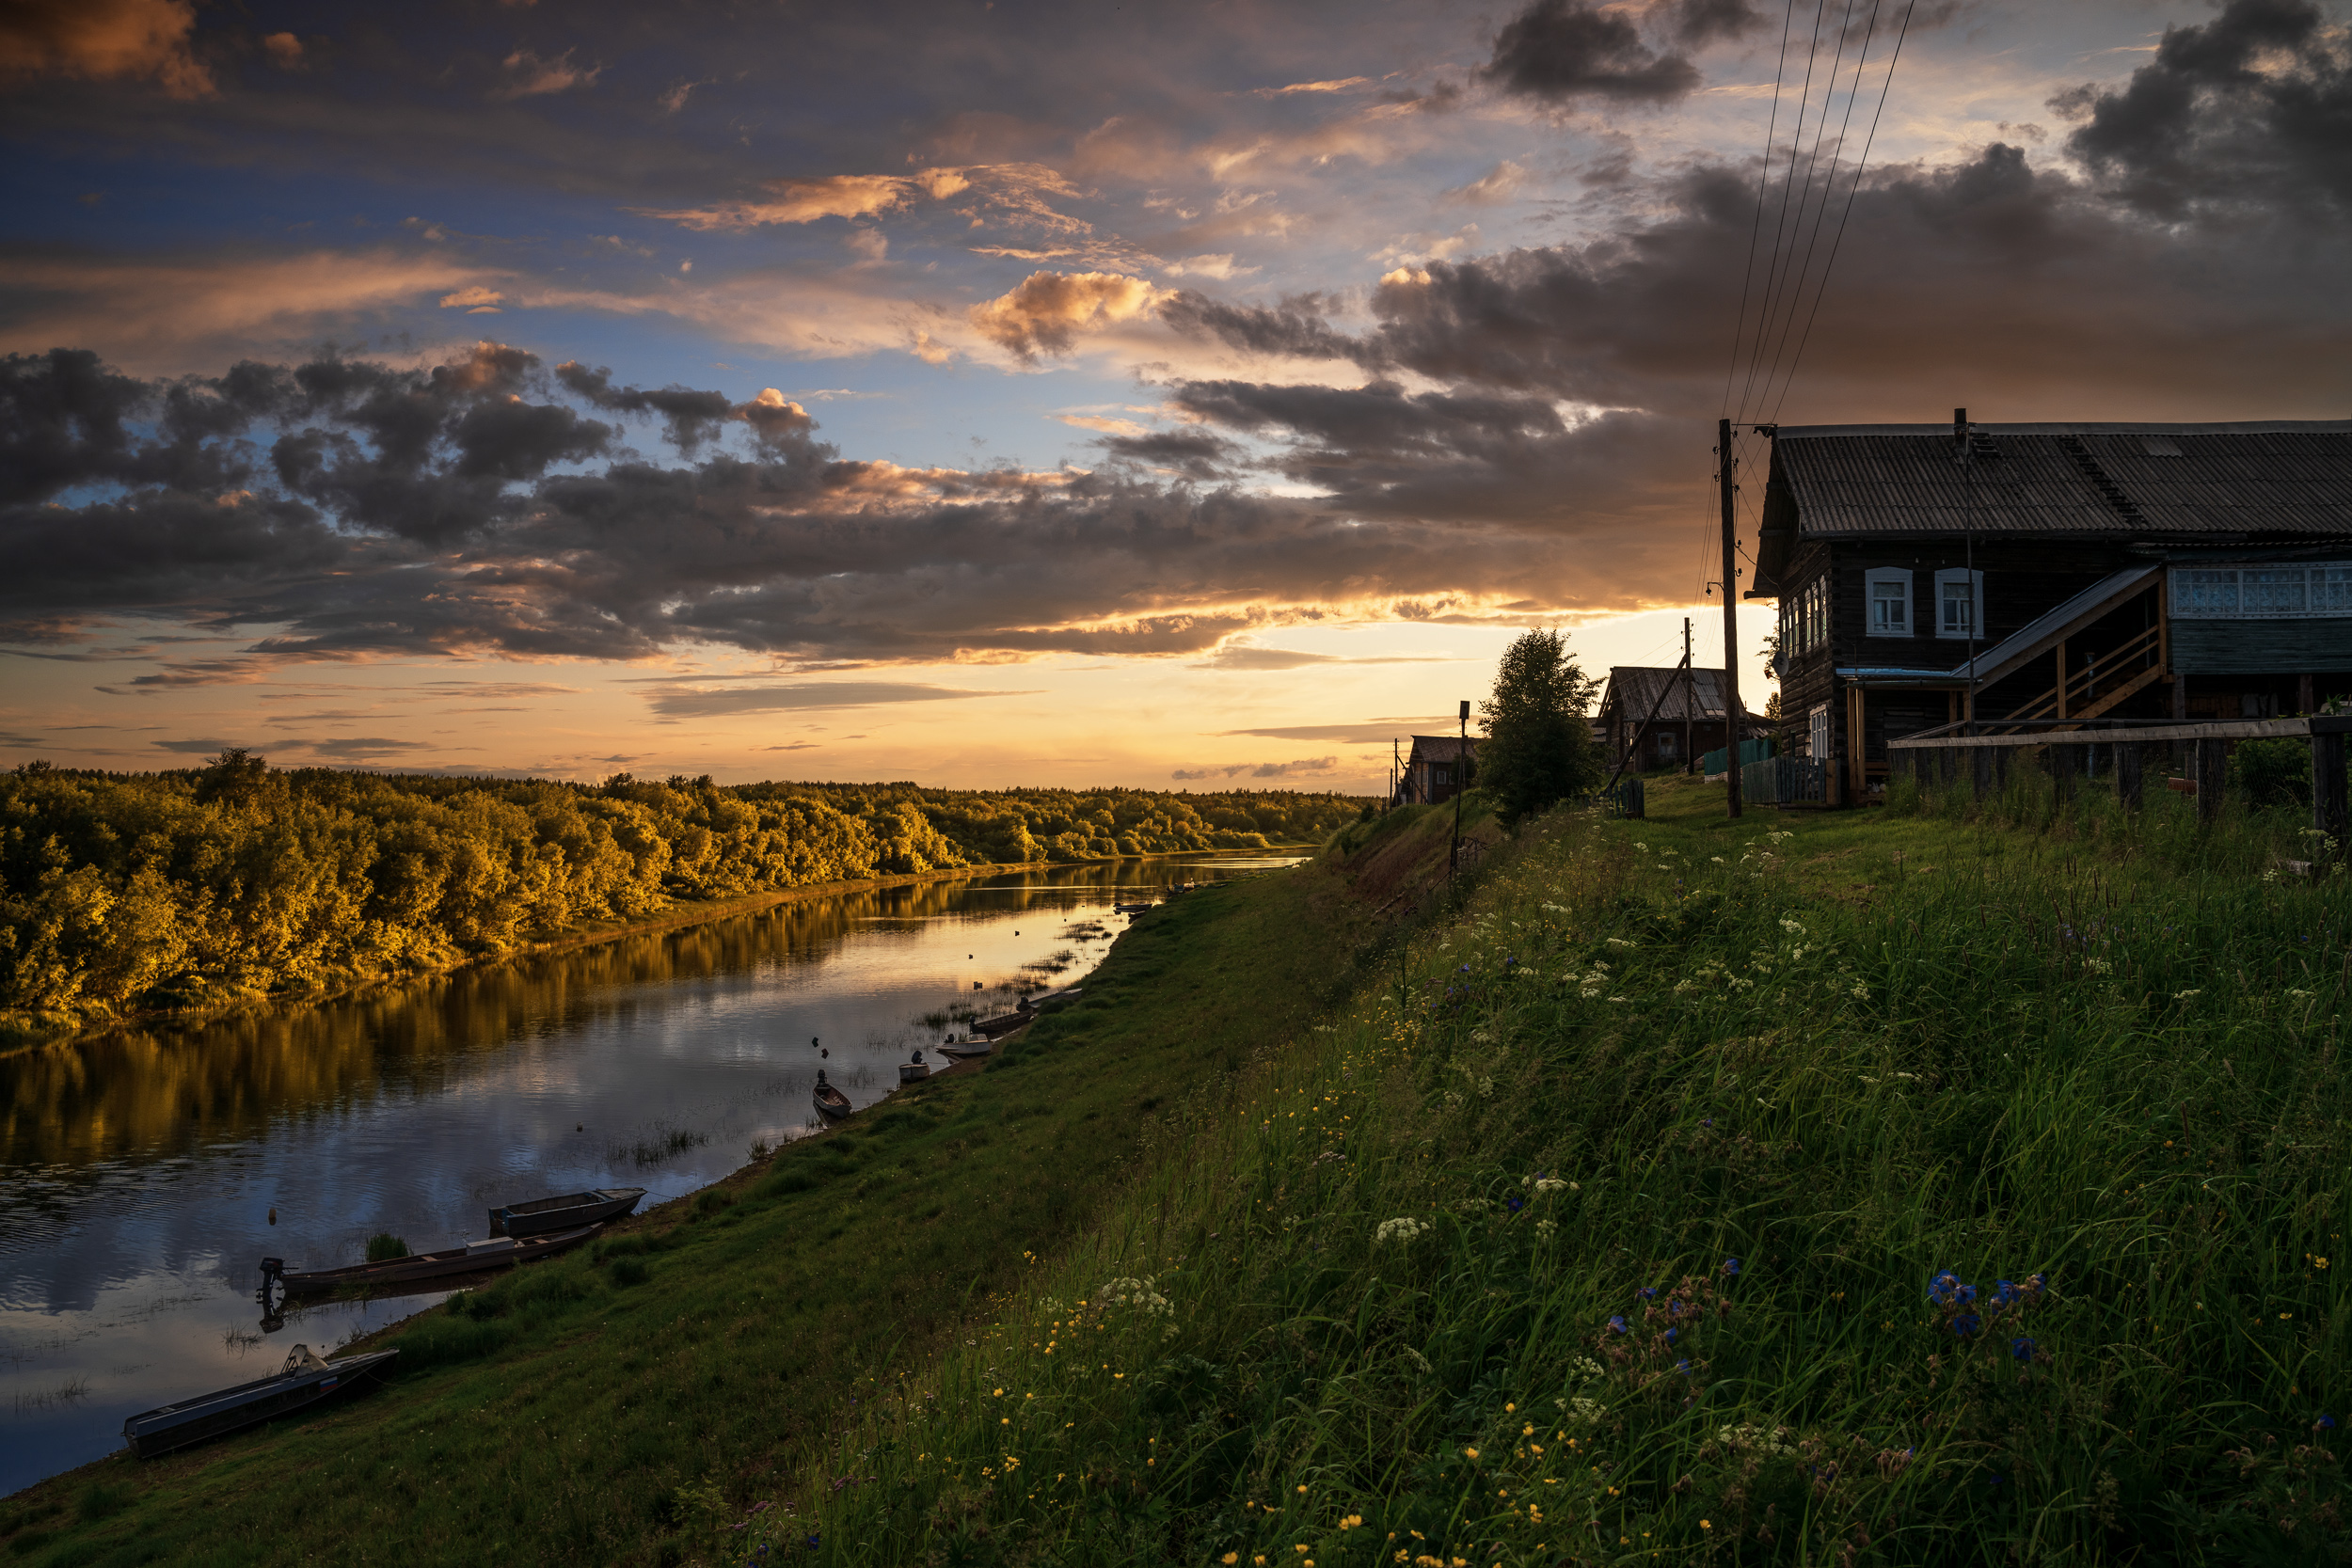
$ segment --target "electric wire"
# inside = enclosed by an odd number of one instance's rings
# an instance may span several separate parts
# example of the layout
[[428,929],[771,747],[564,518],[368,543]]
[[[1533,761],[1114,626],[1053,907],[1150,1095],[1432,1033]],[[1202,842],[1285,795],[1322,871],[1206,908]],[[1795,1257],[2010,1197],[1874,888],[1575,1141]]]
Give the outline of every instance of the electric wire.
[[[1782,325],[1774,346],[1772,362],[1764,378],[1765,396],[1769,398],[1799,311],[1803,308],[1805,284],[1821,229],[1834,197],[1836,171],[1849,133],[1869,46],[1881,8],[1881,0],[1871,0],[1870,15],[1841,124],[1838,141],[1833,148],[1829,169],[1822,182],[1820,205],[1815,211],[1811,232],[1806,241],[1804,259],[1794,273],[1797,280],[1787,322]],[[1826,113],[1816,139],[1817,163],[1820,143],[1826,140]],[[1825,107],[1836,92],[1834,70],[1831,87],[1824,102]],[[1813,166],[1808,164],[1806,193],[1810,194]],[[1850,4],[1847,16],[1850,24],[1851,8]]]
[[1839,250],[1883,111],[1916,0],[1907,0],[1902,21],[1861,156],[1856,165],[1847,202],[1841,215],[1806,324],[1777,398],[1773,402],[1770,419],[1775,421],[1800,364]]
[[1742,272],[1742,293],[1737,315],[1724,393],[1718,415],[1726,416],[1730,413],[1731,387],[1738,369],[1740,342],[1744,334],[1748,302],[1753,285],[1754,263],[1770,179],[1772,139],[1776,129],[1778,109],[1785,83],[1788,40],[1792,29],[1795,0],[1787,0],[1784,15],[1784,26],[1768,129],[1758,168],[1758,185],[1748,250]]
[[1787,229],[1788,198],[1795,182],[1796,163],[1803,148],[1804,116],[1818,56],[1820,22],[1825,13],[1827,0],[1818,0],[1805,78],[1801,87],[1796,128],[1792,135],[1788,171],[1785,176],[1775,225],[1775,236],[1767,275],[1764,301],[1758,314],[1756,345],[1749,356],[1748,373],[1741,391],[1734,422],[1744,422],[1761,355],[1762,335],[1774,309],[1780,275],[1782,241]]

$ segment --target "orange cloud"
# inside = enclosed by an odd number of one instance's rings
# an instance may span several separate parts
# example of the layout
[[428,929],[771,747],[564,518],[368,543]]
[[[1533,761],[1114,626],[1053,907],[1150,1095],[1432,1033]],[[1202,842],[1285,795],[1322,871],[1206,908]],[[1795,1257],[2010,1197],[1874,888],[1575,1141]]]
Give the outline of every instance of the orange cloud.
[[478,285],[473,285],[443,295],[437,302],[442,309],[467,308],[469,313],[496,312],[504,301],[505,295],[501,293]]
[[0,11],[0,76],[62,76],[91,80],[154,79],[173,97],[208,97],[215,90],[211,75],[188,48],[196,12],[188,0],[17,0]]
[[972,309],[968,319],[982,335],[1024,359],[1033,359],[1039,352],[1068,354],[1081,332],[1098,331],[1149,312],[1166,294],[1145,279],[1112,273],[1095,272],[1063,274],[1039,270],[1004,295]]
[[543,59],[528,49],[517,49],[502,62],[511,79],[492,94],[494,98],[509,100],[562,92],[576,87],[591,85],[601,72],[602,67],[581,68],[573,64],[573,50],[552,59]]
[[695,230],[739,230],[772,225],[807,223],[828,216],[853,218],[882,213],[903,205],[917,189],[937,198],[963,189],[963,178],[951,170],[929,170],[918,176],[843,175],[771,182],[763,188],[771,194],[768,199],[725,203],[711,207],[678,210],[643,210],[642,215],[666,219]]
[[284,69],[295,69],[300,66],[305,52],[297,36],[291,32],[279,32],[263,37],[262,44],[274,62]]

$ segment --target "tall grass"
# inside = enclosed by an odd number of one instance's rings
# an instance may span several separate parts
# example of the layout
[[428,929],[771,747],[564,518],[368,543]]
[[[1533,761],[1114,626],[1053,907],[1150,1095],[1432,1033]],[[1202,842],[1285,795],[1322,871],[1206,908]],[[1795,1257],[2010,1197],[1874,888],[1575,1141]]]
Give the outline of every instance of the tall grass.
[[1421,939],[1303,1051],[1174,1097],[1144,1134],[1161,1156],[1103,1227],[991,1307],[992,1327],[847,1420],[789,1524],[713,1536],[713,1560],[787,1541],[824,1560],[1490,1564],[1720,1557],[1758,1561],[2336,1560],[2349,1547],[2336,1448],[2352,1393],[2338,1279],[2351,1155],[2340,1050],[2352,886],[2268,876],[2284,823],[2239,818],[2213,832],[2164,798],[2135,816],[2020,773],[1992,803],[1930,790],[1868,821],[1560,820],[1499,868],[1458,925]]

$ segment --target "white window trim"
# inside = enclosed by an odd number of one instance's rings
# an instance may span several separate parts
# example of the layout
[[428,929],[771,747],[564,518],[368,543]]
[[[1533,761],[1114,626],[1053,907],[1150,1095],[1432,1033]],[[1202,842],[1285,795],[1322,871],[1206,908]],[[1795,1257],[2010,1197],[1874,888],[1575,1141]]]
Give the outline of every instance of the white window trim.
[[1820,760],[1828,755],[1834,744],[1829,703],[1813,705],[1808,714],[1807,737],[1808,752],[1812,760]]
[[[1865,574],[1865,594],[1866,636],[1908,639],[1917,635],[1915,626],[1915,605],[1913,591],[1913,574],[1910,569],[1891,567],[1868,568]],[[1882,630],[1877,624],[1876,611],[1881,583],[1899,583],[1905,625],[1899,630]]]
[[1945,627],[1943,611],[1946,584],[1966,582],[1973,575],[1975,638],[1979,642],[1985,641],[1985,626],[1983,573],[1980,569],[1972,574],[1965,568],[1947,568],[1936,571],[1933,608],[1935,636],[1941,640],[1967,641],[1972,634],[1968,629],[1949,630]]
[[[2171,614],[2177,619],[2243,620],[2249,621],[2325,619],[2344,619],[2347,612],[2327,603],[2335,594],[2312,591],[2329,581],[2323,574],[2352,572],[2352,562],[2304,562],[2251,563],[2173,568]],[[2308,585],[2301,609],[2249,608],[2245,603],[2248,577],[2254,573],[2302,574]],[[2226,602],[2222,605],[2185,603],[2184,590],[2193,578],[2209,578],[2213,587],[2226,589]]]

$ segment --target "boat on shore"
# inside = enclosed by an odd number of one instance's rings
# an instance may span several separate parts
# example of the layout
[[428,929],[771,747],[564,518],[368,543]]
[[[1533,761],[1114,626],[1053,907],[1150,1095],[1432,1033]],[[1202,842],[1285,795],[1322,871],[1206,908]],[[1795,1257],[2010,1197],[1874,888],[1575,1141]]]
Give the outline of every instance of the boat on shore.
[[644,1196],[646,1188],[604,1188],[490,1209],[488,1225],[492,1235],[520,1238],[600,1223],[628,1214]]
[[827,1083],[823,1069],[818,1069],[812,1097],[813,1107],[820,1118],[828,1122],[840,1120],[851,1114],[852,1107],[845,1093]]
[[1025,1006],[1011,1012],[976,1021],[971,1026],[972,1032],[993,1042],[1032,1022],[1034,1014]]
[[519,1241],[512,1237],[500,1237],[412,1256],[319,1270],[282,1274],[279,1277],[286,1296],[317,1294],[346,1288],[372,1288],[409,1284],[440,1277],[506,1268],[558,1255],[588,1240],[600,1227],[592,1223],[573,1229]]
[[990,1055],[995,1048],[995,1041],[986,1037],[976,1033],[964,1035],[948,1035],[937,1049],[940,1054],[958,1060],[978,1058]]
[[902,1086],[926,1081],[934,1069],[923,1061],[923,1053],[918,1048],[914,1053],[911,1061],[898,1067],[898,1080]]
[[331,1398],[354,1392],[380,1378],[400,1352],[395,1348],[327,1362],[303,1345],[295,1345],[279,1373],[133,1416],[124,1423],[123,1435],[134,1456],[149,1458],[318,1404]]
[[1139,902],[1115,902],[1113,908],[1115,912],[1128,914],[1144,912],[1154,907],[1152,902],[1148,900]]

